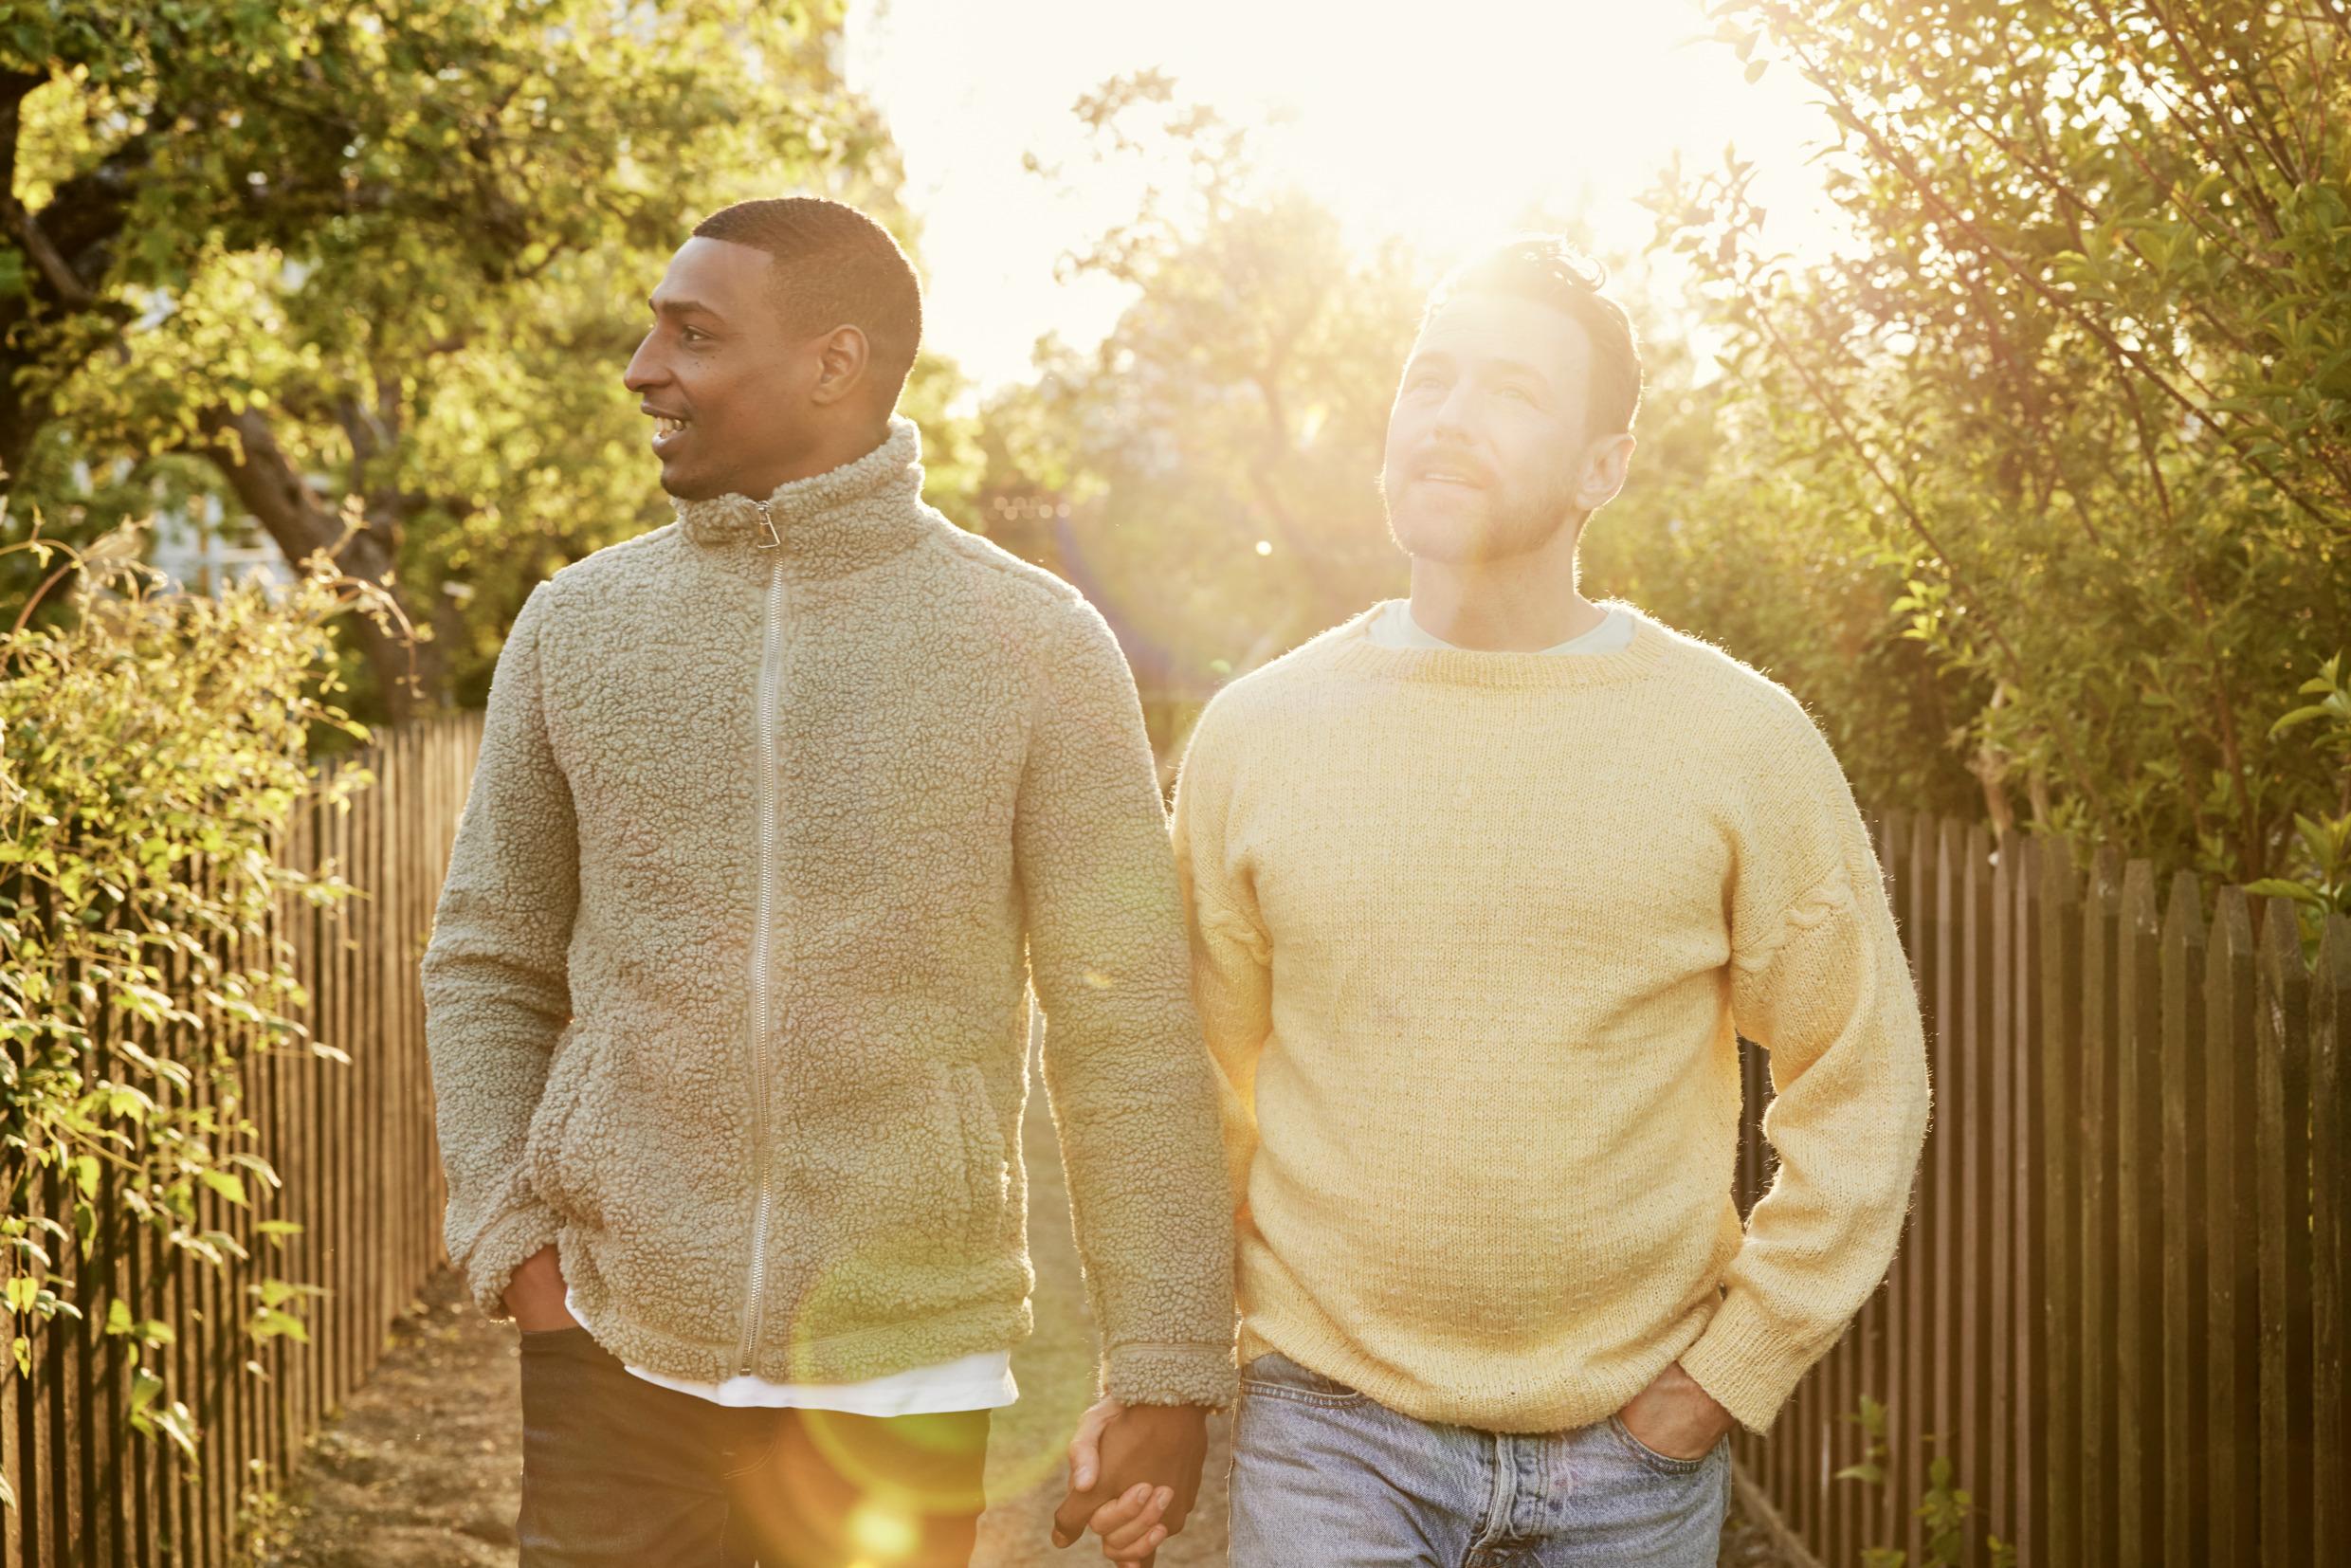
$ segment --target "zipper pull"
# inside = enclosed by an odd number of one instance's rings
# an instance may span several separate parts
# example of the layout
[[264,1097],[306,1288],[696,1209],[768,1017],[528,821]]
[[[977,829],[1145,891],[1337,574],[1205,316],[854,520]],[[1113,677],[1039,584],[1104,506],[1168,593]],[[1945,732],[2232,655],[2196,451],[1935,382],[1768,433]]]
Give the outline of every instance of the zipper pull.
[[764,501],[753,501],[754,505],[758,514],[762,538],[757,543],[757,548],[764,550],[779,549],[782,541],[773,520],[771,504]]

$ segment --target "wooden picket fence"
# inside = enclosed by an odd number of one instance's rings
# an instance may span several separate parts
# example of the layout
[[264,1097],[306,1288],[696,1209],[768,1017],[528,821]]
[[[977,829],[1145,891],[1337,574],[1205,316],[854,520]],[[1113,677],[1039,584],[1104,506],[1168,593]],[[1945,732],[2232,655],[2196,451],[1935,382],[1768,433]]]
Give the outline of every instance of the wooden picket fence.
[[[312,869],[331,864],[364,893],[323,909],[290,902],[276,913],[271,938],[288,941],[309,1001],[302,1022],[319,1041],[349,1054],[347,1065],[294,1049],[246,1057],[246,1109],[283,1188],[248,1182],[249,1211],[207,1194],[200,1222],[248,1238],[255,1258],[221,1270],[168,1251],[154,1231],[103,1224],[90,1256],[54,1249],[79,1300],[120,1294],[140,1317],[171,1325],[173,1343],[145,1352],[146,1362],[192,1411],[201,1438],[192,1467],[163,1441],[133,1433],[126,1419],[137,1350],[100,1322],[55,1319],[34,1336],[30,1377],[0,1376],[0,1467],[18,1504],[0,1522],[0,1567],[216,1568],[236,1557],[255,1501],[286,1479],[306,1439],[375,1365],[391,1324],[443,1259],[438,1229],[444,1194],[434,1137],[417,967],[479,740],[478,714],[388,731],[377,745],[335,764],[374,775],[345,810],[312,806],[287,826],[285,863]],[[317,1285],[324,1293],[300,1307],[310,1340],[253,1340],[244,1329],[255,1304],[246,1286],[266,1276]],[[122,1026],[102,1018],[89,1071],[104,1072]],[[252,1030],[219,1017],[205,1031],[235,1048],[251,1046]],[[66,1216],[69,1199],[53,1173],[40,1179],[46,1213]],[[301,1227],[281,1244],[258,1236],[256,1224],[275,1218]],[[101,1185],[98,1212],[114,1212]]]
[[[1974,1501],[1967,1562],[1985,1562],[1987,1536],[2014,1543],[2025,1567],[2289,1568],[2351,1561],[2351,1395],[2344,1379],[2346,1206],[2351,1200],[2342,1053],[2351,1025],[2351,924],[2333,922],[2311,975],[2287,904],[2176,879],[2160,900],[2146,865],[2103,859],[2084,872],[2042,842],[1993,843],[1980,829],[1890,813],[1877,823],[1882,859],[1929,1026],[1937,1105],[1909,1229],[1888,1281],[1797,1393],[1769,1440],[1738,1439],[1741,1486],[1827,1568],[1857,1567],[1867,1547],[1897,1547],[1922,1568],[1927,1544],[1918,1514],[1931,1457],[1946,1457]],[[18,1503],[0,1523],[0,1564],[215,1567],[235,1556],[253,1499],[286,1480],[305,1439],[370,1372],[393,1320],[437,1266],[442,1198],[416,968],[480,738],[479,715],[416,724],[342,763],[376,776],[345,811],[315,807],[288,827],[291,864],[337,866],[366,896],[323,909],[289,904],[276,918],[310,995],[304,1025],[350,1063],[282,1051],[247,1061],[247,1106],[284,1187],[240,1212],[210,1197],[204,1223],[237,1231],[272,1217],[301,1226],[281,1253],[220,1271],[167,1255],[152,1232],[102,1231],[95,1252],[59,1267],[172,1326],[174,1342],[148,1355],[199,1423],[198,1464],[126,1429],[133,1349],[100,1324],[55,1321],[36,1336],[31,1376],[0,1378],[0,1469]],[[323,1287],[305,1312],[310,1343],[247,1337],[248,1285],[266,1272]],[[1834,1476],[1868,1456],[1857,1412],[1866,1395],[1888,1407],[1882,1486]],[[1738,1178],[1744,1202],[1767,1182],[1770,1158],[1750,1119]],[[1748,1052],[1748,1093],[1758,1115],[1770,1094],[1763,1053]],[[51,1179],[46,1212],[64,1214],[68,1198]]]
[[[1927,1562],[1920,1507],[1932,1457],[1944,1457],[1974,1505],[1964,1563],[1986,1563],[1988,1537],[2014,1544],[2025,1568],[2296,1568],[2351,1563],[2351,1395],[2344,1379],[2346,1206],[2351,1200],[2343,1053],[2351,1033],[2351,923],[2331,921],[2311,974],[2288,901],[2206,891],[2186,874],[2160,891],[2148,865],[2104,857],[2079,874],[2061,846],[1992,841],[1981,829],[1890,813],[1877,824],[1880,853],[1928,1025],[1937,1105],[1908,1228],[1889,1278],[1832,1354],[1806,1378],[1768,1441],[1740,1436],[1736,1451],[1746,1484],[1826,1568],[1852,1568],[1868,1547],[1903,1549],[1912,1568]],[[1866,1432],[1853,1416],[1866,1395],[1888,1407],[1885,1486],[1834,1477],[1865,1458]],[[1740,1170],[1742,1200],[1760,1191],[1771,1164],[1751,1116]],[[1757,1115],[1770,1095],[1763,1052],[1748,1051],[1748,1094]]]

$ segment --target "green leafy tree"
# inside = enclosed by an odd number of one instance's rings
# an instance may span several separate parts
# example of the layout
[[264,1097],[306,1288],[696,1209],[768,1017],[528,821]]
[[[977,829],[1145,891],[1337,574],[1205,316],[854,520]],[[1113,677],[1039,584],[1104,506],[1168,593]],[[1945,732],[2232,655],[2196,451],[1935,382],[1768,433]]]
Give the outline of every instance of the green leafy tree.
[[[2340,4],[1893,4],[1886,0],[1732,0],[1708,8],[1751,71],[1794,70],[1821,97],[1838,130],[1823,162],[1849,241],[1830,259],[1800,264],[1766,249],[1745,164],[1670,180],[1657,197],[1666,239],[1694,264],[1710,298],[1737,405],[1724,415],[1742,467],[1779,474],[1767,535],[1719,528],[1721,573],[1789,593],[1812,625],[1839,625],[1848,590],[1933,655],[1932,697],[2001,826],[2023,806],[2033,826],[2249,880],[2294,863],[2297,813],[2315,821],[2345,811],[2343,758],[2277,721],[2299,703],[2298,687],[2351,640],[2351,222],[2341,173],[2351,162],[2351,12]],[[1903,681],[1839,692],[1842,726],[1914,731],[1920,688]],[[1851,566],[1825,576],[1759,570],[1790,551]],[[1832,657],[1817,638],[1795,660]]]
[[[386,589],[385,615],[354,621],[361,696],[385,714],[481,688],[502,628],[527,586],[556,565],[665,519],[632,399],[618,383],[661,265],[694,220],[727,200],[811,188],[888,210],[895,156],[872,114],[836,80],[839,1],[676,0],[623,7],[593,0],[342,0],[268,8],[219,0],[7,0],[0,11],[0,143],[13,178],[0,254],[0,447],[18,530],[44,516],[52,534],[84,537],[190,496],[218,494],[298,562],[325,550],[343,572]],[[941,420],[953,372],[934,362],[918,384]]]

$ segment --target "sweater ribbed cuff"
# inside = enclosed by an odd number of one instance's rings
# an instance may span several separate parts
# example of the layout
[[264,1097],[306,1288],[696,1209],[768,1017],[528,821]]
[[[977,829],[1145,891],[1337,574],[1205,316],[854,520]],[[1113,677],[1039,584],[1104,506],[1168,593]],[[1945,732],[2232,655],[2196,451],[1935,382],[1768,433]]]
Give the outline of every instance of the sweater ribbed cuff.
[[1747,1430],[1762,1436],[1815,1357],[1779,1330],[1750,1297],[1735,1290],[1724,1301],[1699,1340],[1678,1358],[1684,1371]]
[[1232,1345],[1226,1343],[1126,1343],[1111,1348],[1103,1377],[1104,1394],[1125,1405],[1194,1405],[1220,1409],[1232,1404],[1237,1396],[1238,1381]]
[[538,1250],[556,1242],[557,1223],[554,1212],[541,1203],[527,1200],[506,1212],[481,1231],[466,1255],[464,1266],[472,1298],[489,1319],[501,1322],[509,1316],[502,1298],[516,1268]]

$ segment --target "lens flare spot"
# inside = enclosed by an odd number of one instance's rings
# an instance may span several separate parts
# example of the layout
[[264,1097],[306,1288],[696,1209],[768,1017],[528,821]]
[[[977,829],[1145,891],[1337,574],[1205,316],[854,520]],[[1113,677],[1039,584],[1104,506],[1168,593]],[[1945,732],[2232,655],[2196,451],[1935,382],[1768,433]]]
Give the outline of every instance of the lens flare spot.
[[867,1502],[857,1508],[848,1522],[849,1539],[864,1559],[879,1564],[900,1560],[911,1555],[920,1542],[920,1525],[901,1508],[878,1502]]

